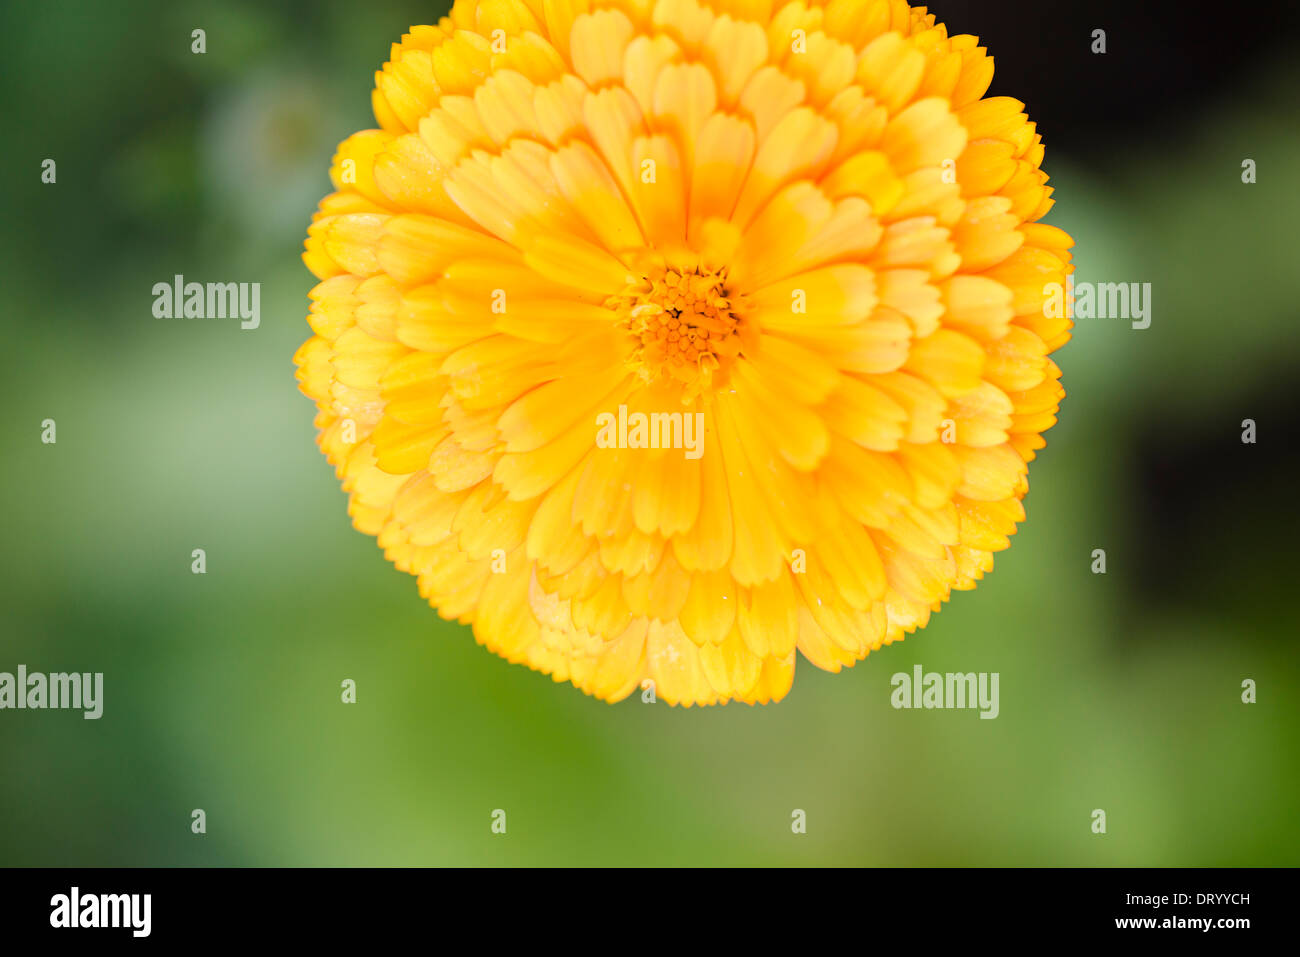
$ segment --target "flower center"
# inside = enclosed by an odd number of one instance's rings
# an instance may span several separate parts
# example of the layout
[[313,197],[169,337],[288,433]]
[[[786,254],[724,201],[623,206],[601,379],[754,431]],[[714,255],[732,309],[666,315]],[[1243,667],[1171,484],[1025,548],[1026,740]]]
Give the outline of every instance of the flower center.
[[605,303],[619,314],[619,325],[630,338],[629,366],[647,383],[665,379],[682,385],[684,402],[723,382],[728,364],[741,351],[740,325],[727,289],[725,267],[714,270],[699,266],[683,269],[655,265],[641,280],[632,282],[622,292]]

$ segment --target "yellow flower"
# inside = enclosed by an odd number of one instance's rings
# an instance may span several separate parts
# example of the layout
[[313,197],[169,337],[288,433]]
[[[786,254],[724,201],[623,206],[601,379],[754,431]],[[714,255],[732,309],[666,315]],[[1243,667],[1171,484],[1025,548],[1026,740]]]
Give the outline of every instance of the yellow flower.
[[[650,683],[667,703],[770,702],[790,690],[797,653],[832,672],[924,625],[953,589],[972,589],[1023,518],[1027,468],[1064,395],[1050,353],[1069,339],[1069,320],[1044,314],[1044,286],[1071,273],[1068,235],[1038,221],[1051,207],[1040,138],[1014,98],[984,98],[994,65],[974,36],[956,36],[901,0],[814,0],[777,6],[770,0],[459,0],[439,25],[412,27],[377,76],[372,102],[379,125],[341,144],[303,258],[321,282],[312,292],[311,337],[296,354],[301,389],[318,403],[319,442],[350,496],[350,515],[444,617],[472,624],[477,640],[498,654],[613,702]],[[655,449],[626,422],[662,424]],[[618,419],[617,442],[598,441],[598,422]],[[694,453],[684,437],[695,420],[704,426]]]

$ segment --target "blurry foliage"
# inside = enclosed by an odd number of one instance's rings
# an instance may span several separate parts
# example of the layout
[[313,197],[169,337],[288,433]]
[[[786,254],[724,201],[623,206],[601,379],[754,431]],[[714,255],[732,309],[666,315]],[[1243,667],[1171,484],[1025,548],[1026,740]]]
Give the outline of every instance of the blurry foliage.
[[[1259,418],[1261,447],[1286,434],[1276,420],[1294,415],[1298,363],[1292,238],[1300,201],[1288,174],[1300,164],[1295,74],[1266,59],[1237,76],[1235,105],[1190,113],[1179,137],[1129,138],[1113,155],[1074,156],[1051,145],[1068,116],[1038,115],[1059,204],[1049,219],[1075,234],[1080,279],[1153,282],[1156,302],[1151,330],[1094,319],[1058,355],[1070,395],[1032,474],[1028,523],[975,594],[958,594],[925,631],[834,677],[800,661],[793,691],[780,706],[683,711],[629,701],[611,707],[485,653],[463,628],[441,621],[368,538],[351,531],[335,478],[313,445],[311,404],[295,391],[290,356],[304,337],[309,276],[297,256],[335,144],[369,118],[370,76],[408,24],[433,20],[439,8],[417,3],[74,3],[65,0],[0,9],[0,95],[7,106],[0,268],[4,291],[4,547],[0,553],[4,669],[105,671],[105,718],[91,723],[70,712],[0,712],[0,864],[1237,864],[1297,862],[1300,838],[1292,797],[1300,780],[1300,671],[1292,646],[1298,615],[1276,569],[1290,569],[1292,454],[1236,442],[1241,418]],[[152,318],[150,287],[178,272],[199,280],[262,281],[262,327],[252,334],[222,321],[165,322]],[[1000,671],[1001,717],[891,709],[889,677],[919,662],[928,670]],[[1260,184],[1238,182],[1242,157],[1258,159]],[[1259,680],[1259,704],[1239,703],[1242,678]],[[38,443],[42,418],[58,420],[58,445]],[[38,183],[42,158],[58,160],[57,186]],[[1110,574],[1091,575],[1089,554],[1106,547]],[[208,575],[189,574],[192,548],[207,549]],[[188,53],[192,28],[207,29],[208,54]],[[207,810],[208,835],[189,833],[190,810]],[[1107,810],[1109,834],[1089,833],[1092,808]],[[339,704],[341,679],[357,680],[358,704]],[[808,811],[808,834],[790,834],[791,809]],[[494,807],[508,811],[507,836],[489,833]]]

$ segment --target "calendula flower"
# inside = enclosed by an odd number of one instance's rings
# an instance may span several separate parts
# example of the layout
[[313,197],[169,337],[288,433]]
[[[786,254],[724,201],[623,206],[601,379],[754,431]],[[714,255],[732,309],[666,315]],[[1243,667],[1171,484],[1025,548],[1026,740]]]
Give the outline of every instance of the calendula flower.
[[1043,288],[1071,272],[1068,235],[1038,221],[1051,207],[1040,138],[1016,99],[986,96],[994,64],[974,36],[952,36],[930,15],[899,0],[704,0],[459,0],[439,25],[412,27],[377,76],[372,105],[379,125],[342,142],[306,244],[305,262],[321,281],[312,292],[311,337],[296,354],[302,390],[318,403],[319,443],[350,495],[350,515],[444,617],[468,623],[488,649],[612,702],[653,681],[656,698],[682,704],[779,700],[791,687],[797,654],[832,672],[924,625],[953,589],[971,589],[1024,518],[1027,469],[1064,395],[1050,353],[1068,340],[1070,321],[1045,315]]

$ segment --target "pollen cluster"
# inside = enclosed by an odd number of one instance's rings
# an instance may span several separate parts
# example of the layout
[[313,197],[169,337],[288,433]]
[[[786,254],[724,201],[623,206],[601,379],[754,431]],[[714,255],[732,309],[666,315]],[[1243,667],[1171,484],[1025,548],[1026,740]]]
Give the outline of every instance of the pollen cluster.
[[681,385],[683,401],[689,401],[714,385],[715,373],[739,352],[738,320],[726,288],[726,270],[657,268],[646,278],[633,284],[607,304],[620,316],[619,325],[628,331],[632,341],[628,364],[644,382],[671,380]]

